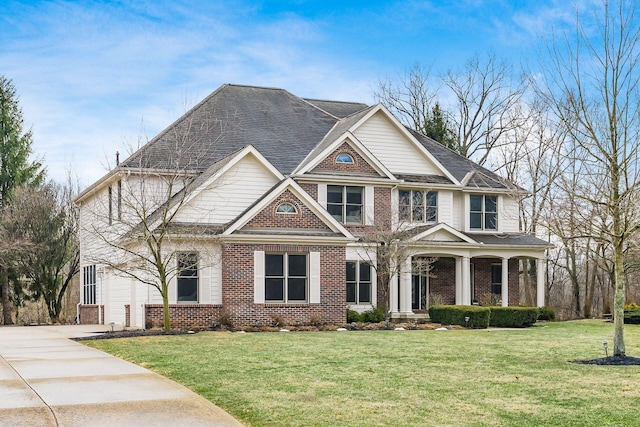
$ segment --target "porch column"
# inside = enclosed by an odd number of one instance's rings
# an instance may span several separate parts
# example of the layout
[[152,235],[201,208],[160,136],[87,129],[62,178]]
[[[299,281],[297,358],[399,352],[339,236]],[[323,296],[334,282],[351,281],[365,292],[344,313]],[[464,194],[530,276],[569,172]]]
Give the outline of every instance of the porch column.
[[462,303],[462,258],[455,258],[455,305],[461,305]]
[[400,314],[413,314],[412,310],[411,301],[411,295],[412,257],[408,257],[404,260],[399,273],[400,279]]
[[[394,274],[388,279],[390,280],[389,285],[389,296],[390,310],[393,314],[398,312],[398,275]],[[395,264],[392,264],[390,271],[395,271]],[[389,262],[394,263],[394,260]]]
[[462,257],[461,265],[462,269],[461,275],[462,281],[462,305],[471,305],[471,292],[470,269],[470,257]]
[[545,286],[546,264],[546,260],[543,258],[536,259],[537,281],[537,306],[542,308],[545,304]]
[[509,271],[508,267],[509,259],[507,258],[502,258],[502,275],[501,292],[502,306],[505,307],[509,306],[509,291],[508,286],[509,282],[508,277]]

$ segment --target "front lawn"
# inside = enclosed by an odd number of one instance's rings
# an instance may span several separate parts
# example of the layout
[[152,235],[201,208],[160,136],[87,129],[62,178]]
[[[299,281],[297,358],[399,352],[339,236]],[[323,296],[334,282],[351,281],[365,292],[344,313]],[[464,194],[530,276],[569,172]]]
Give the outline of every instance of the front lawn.
[[[394,331],[254,333],[204,332],[193,335],[146,337],[92,341],[86,343],[146,367],[190,387],[250,426],[566,426],[627,426],[640,424],[640,366],[598,366],[573,364],[570,360],[603,357],[602,340],[613,340],[613,324],[595,320],[538,324],[528,329],[508,330]],[[628,356],[640,356],[640,325],[625,325]]]

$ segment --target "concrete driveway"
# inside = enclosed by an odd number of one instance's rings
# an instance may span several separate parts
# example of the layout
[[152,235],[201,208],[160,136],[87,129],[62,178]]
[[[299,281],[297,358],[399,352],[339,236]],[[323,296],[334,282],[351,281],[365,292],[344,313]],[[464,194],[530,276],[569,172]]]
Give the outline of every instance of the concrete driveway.
[[215,405],[181,385],[141,367],[70,340],[69,337],[89,335],[107,328],[103,325],[69,325],[71,326],[0,327],[0,426],[137,426],[242,426],[239,422]]

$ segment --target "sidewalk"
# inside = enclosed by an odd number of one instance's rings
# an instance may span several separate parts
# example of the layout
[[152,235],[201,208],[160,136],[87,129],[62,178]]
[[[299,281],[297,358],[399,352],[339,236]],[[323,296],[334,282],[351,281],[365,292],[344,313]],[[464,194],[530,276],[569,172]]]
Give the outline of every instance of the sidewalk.
[[71,325],[26,327],[0,326],[0,420],[0,424],[8,426],[112,426],[116,427],[133,426],[242,426],[239,422],[215,405],[181,385],[143,368],[73,341],[67,338],[90,335],[99,331],[105,331],[108,325]]

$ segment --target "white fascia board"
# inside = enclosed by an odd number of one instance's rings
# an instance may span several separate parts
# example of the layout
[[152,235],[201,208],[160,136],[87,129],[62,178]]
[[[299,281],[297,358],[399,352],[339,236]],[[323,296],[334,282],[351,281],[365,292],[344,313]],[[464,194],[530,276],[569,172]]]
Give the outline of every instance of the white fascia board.
[[356,238],[319,236],[302,236],[280,235],[272,235],[266,234],[262,235],[252,234],[232,234],[230,235],[221,236],[218,242],[232,242],[243,243],[247,242],[256,243],[290,243],[301,244],[342,245],[346,245],[355,241],[356,241]]
[[436,158],[421,144],[414,137],[398,119],[383,105],[379,103],[368,113],[350,128],[349,131],[353,132],[371,117],[378,112],[385,114],[398,130],[427,158],[437,166],[444,175],[457,185],[461,184]]
[[462,240],[463,241],[470,244],[479,244],[478,242],[444,223],[440,223],[435,226],[416,235],[409,239],[410,242],[417,242],[425,237],[442,230],[446,231]]
[[310,210],[323,220],[323,221],[332,231],[341,233],[347,238],[351,239],[355,237],[341,224],[337,221],[317,202],[312,198],[291,178],[287,178],[249,210],[239,218],[221,235],[225,236],[230,235],[245,225],[261,211],[283,193],[286,189],[290,189],[294,195],[300,199]]
[[345,142],[349,145],[380,174],[392,180],[396,179],[392,173],[355,137],[352,132],[347,131],[334,141],[318,155],[299,170],[294,171],[295,174],[304,174],[310,171],[341,146]]
[[298,182],[305,182],[320,183],[318,182],[334,183],[338,182],[346,184],[374,185],[380,187],[393,187],[404,182],[397,179],[391,180],[382,177],[376,178],[354,176],[334,175],[304,174],[306,175],[298,175],[290,176]]

